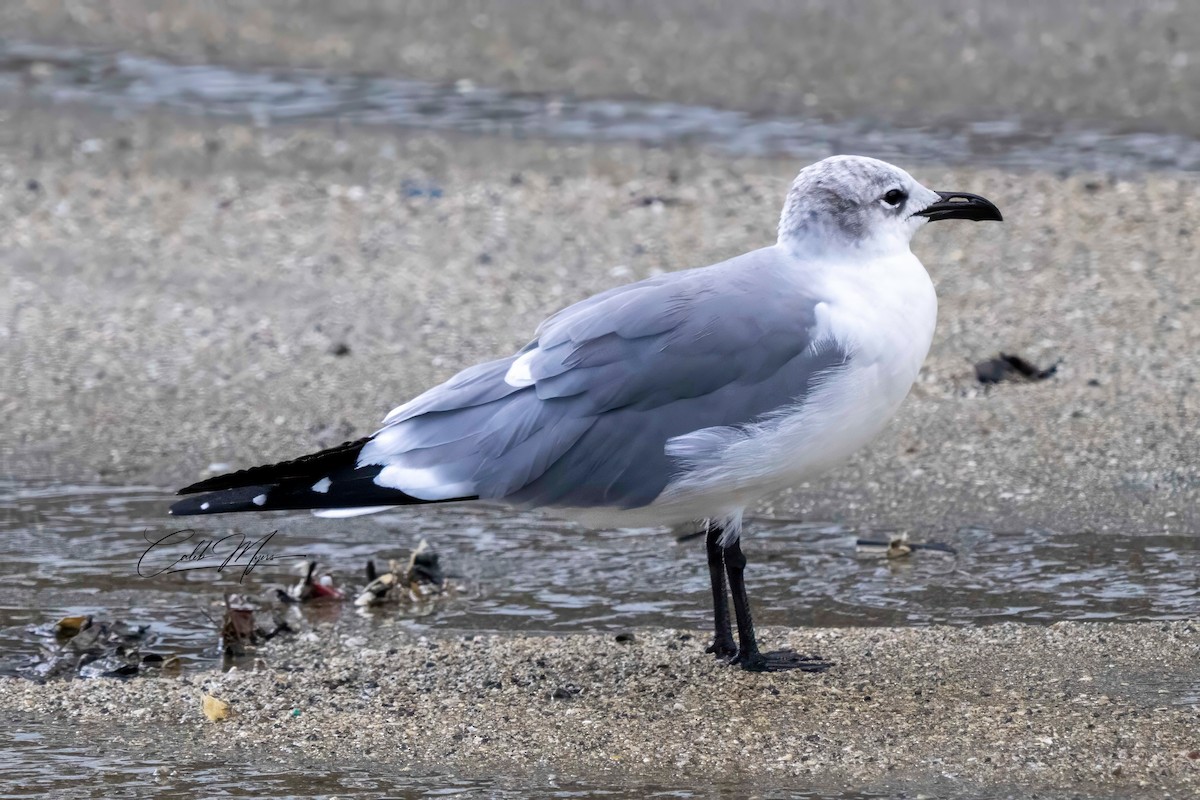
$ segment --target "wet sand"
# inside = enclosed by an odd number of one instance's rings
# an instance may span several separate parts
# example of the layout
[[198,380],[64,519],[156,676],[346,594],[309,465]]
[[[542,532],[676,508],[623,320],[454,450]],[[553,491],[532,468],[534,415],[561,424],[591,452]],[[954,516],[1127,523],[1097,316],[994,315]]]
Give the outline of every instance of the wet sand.
[[[293,456],[372,431],[387,410],[463,367],[522,346],[543,316],[591,293],[663,270],[711,263],[772,241],[779,205],[798,164],[783,160],[731,160],[703,152],[342,131],[320,126],[268,130],[151,116],[125,122],[30,108],[7,110],[0,140],[0,247],[11,279],[3,303],[7,432],[0,453],[10,474],[174,486],[195,479],[214,461],[239,467]],[[897,419],[883,437],[846,466],[761,507],[759,513],[910,530],[923,537],[967,525],[1006,530],[1045,526],[1068,530],[1195,531],[1200,480],[1197,336],[1200,300],[1195,294],[1194,247],[1200,188],[1190,176],[1150,173],[1135,179],[926,168],[916,172],[929,185],[977,192],[996,200],[1008,217],[1003,224],[946,223],[923,230],[913,244],[939,287],[940,323],[927,365]],[[1060,368],[1047,382],[981,387],[971,365],[1002,350]]]
[[1200,134],[1200,18],[1187,3],[1132,3],[1119,0],[995,3],[984,0],[861,0],[850,7],[840,0],[742,0],[668,0],[647,4],[605,0],[570,3],[512,0],[504,3],[370,0],[330,3],[320,0],[125,0],[120,3],[63,3],[59,0],[16,0],[0,5],[0,27],[8,37],[132,50],[187,62],[332,69],[583,97],[647,99],[741,109],[764,114],[803,114],[829,120],[870,119],[889,125],[938,126],[1019,118],[1059,125]]
[[[611,787],[642,783],[735,788],[741,794],[787,787],[826,791],[934,792],[940,796],[1029,796],[1029,792],[1155,798],[1190,796],[1200,784],[1200,744],[1196,728],[1200,685],[1200,631],[1188,623],[1110,625],[1063,622],[1050,627],[764,630],[764,639],[833,660],[837,665],[823,674],[748,674],[713,662],[696,631],[639,630],[623,644],[611,636],[522,637],[500,636],[418,637],[391,623],[349,624],[320,626],[294,640],[266,648],[256,669],[119,681],[99,679],[64,685],[0,679],[0,705],[9,721],[54,718],[99,742],[113,736],[142,757],[204,758],[227,763],[329,765],[343,772],[365,769],[380,777],[405,771],[504,776],[518,785],[553,775]],[[202,691],[230,703],[230,718],[207,722],[199,706]]]

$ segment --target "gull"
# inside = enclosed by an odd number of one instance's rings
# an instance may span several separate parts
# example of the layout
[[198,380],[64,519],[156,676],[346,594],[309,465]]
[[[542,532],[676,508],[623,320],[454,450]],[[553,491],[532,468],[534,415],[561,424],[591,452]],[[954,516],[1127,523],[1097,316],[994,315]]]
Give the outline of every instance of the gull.
[[[599,528],[700,524],[705,534],[714,610],[714,639],[707,652],[749,671],[820,670],[829,664],[788,650],[759,651],[744,580],[746,560],[740,545],[743,511],[757,500],[826,472],[876,437],[894,416],[918,375],[934,334],[937,302],[932,280],[910,248],[911,237],[928,222],[948,219],[1003,220],[997,207],[977,194],[931,191],[897,166],[862,156],[834,156],[802,169],[788,191],[774,244],[707,267],[670,272],[600,293],[557,312],[539,325],[532,341],[513,355],[473,366],[391,411],[375,434],[300,458],[210,478],[182,489],[172,515],[312,508],[319,516],[344,517],[408,505],[472,501],[542,509]],[[730,622],[730,597],[738,639]]]

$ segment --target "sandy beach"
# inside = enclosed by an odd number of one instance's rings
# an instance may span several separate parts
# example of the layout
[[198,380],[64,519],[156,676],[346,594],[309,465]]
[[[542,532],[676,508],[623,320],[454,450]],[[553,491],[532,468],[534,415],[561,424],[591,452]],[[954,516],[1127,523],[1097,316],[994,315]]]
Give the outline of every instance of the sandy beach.
[[[708,264],[771,242],[786,187],[801,165],[788,159],[728,157],[700,149],[511,140],[314,124],[268,127],[150,113],[116,116],[92,109],[13,102],[0,106],[0,335],[6,355],[0,363],[0,472],[24,480],[178,487],[220,462],[236,468],[289,457],[371,432],[389,409],[464,366],[523,346],[541,318],[571,301],[661,271]],[[603,783],[698,781],[726,786],[1103,796],[1187,797],[1200,781],[1200,638],[1193,622],[890,629],[770,629],[765,635],[838,662],[824,675],[751,675],[721,667],[702,653],[703,630],[638,629],[629,645],[607,636],[413,635],[396,623],[344,620],[263,649],[261,669],[63,685],[0,679],[0,715],[107,734],[149,753],[201,749],[226,757],[511,776],[569,775]],[[947,225],[921,232],[913,244],[939,289],[939,327],[922,375],[889,431],[841,469],[764,503],[755,514],[909,532],[923,540],[973,524],[992,530],[1094,532],[1194,534],[1200,527],[1200,294],[1196,274],[1200,187],[1193,174],[1151,171],[1136,175],[930,166],[912,168],[926,186],[983,193],[1005,212],[1004,225]],[[314,41],[307,32],[328,22],[319,3],[190,4],[160,15],[72,9],[30,0],[0,10],[12,36],[168,53],[181,59],[351,69],[595,96],[619,95],[803,113],[812,94],[831,118],[922,107],[935,122],[984,102],[1000,117],[1026,102],[1031,114],[1182,133],[1198,131],[1196,64],[1162,46],[1195,31],[1200,15],[1154,7],[1136,45],[1150,62],[1113,92],[1096,89],[1128,56],[1126,4],[1112,4],[1084,47],[1067,15],[1046,9],[1036,25],[1075,56],[1056,61],[1042,38],[1026,45],[1047,78],[1010,95],[1010,78],[964,67],[959,89],[929,79],[908,87],[869,82],[831,102],[828,87],[783,81],[824,50],[790,49],[776,84],[710,80],[702,65],[663,76],[652,25],[632,21],[610,30],[635,67],[559,72],[563,48],[594,47],[563,34],[579,17],[548,13],[535,50],[521,38],[526,5],[510,12],[490,47],[471,48],[469,15],[447,19],[427,4],[409,5],[404,46],[389,48],[366,29],[395,19],[379,4]],[[952,37],[881,11],[870,25],[897,30],[896,43],[867,59],[872,70]],[[1004,351],[1059,370],[1047,381],[980,386],[972,365]],[[984,3],[955,3],[971,35],[934,72],[959,65],[968,46],[986,64],[998,23]],[[198,712],[202,688],[229,700],[235,716],[215,725]],[[742,49],[755,15],[748,9],[718,42]],[[871,28],[838,34],[843,43],[880,36]],[[789,49],[770,37],[763,53]]]
[[[128,481],[168,487],[192,480],[212,462],[243,466],[292,456],[372,431],[387,410],[462,367],[521,347],[544,315],[595,292],[663,270],[711,263],[772,241],[782,196],[798,165],[778,160],[722,159],[700,151],[581,146],[304,128],[267,130],[150,116],[125,122],[28,108],[8,111],[0,152],[0,241],[11,275],[2,311],[8,340],[5,457],[13,474]],[[845,467],[768,504],[762,513],[931,531],[948,526],[1195,529],[1199,488],[1195,341],[1200,304],[1194,295],[1193,222],[1200,210],[1200,190],[1189,176],[1150,173],[1135,179],[926,168],[922,181],[993,196],[1008,216],[1004,225],[959,225],[925,231],[914,244],[938,285],[938,333],[921,378],[887,434]],[[982,387],[972,365],[1002,351],[1060,368],[1047,382]]]
[[[816,791],[861,790],[959,796],[1066,796],[1185,797],[1200,783],[1194,702],[1200,663],[1200,634],[1192,623],[1108,625],[1062,623],[1049,627],[1006,625],[981,628],[766,630],[771,639],[837,662],[824,674],[749,674],[723,667],[702,652],[699,631],[640,630],[620,643],[612,636],[523,637],[501,636],[414,637],[395,624],[323,626],[265,651],[257,669],[128,681],[92,680],[67,693],[60,684],[0,679],[6,719],[52,718],[79,729],[116,738],[147,758],[167,753],[230,762],[328,764],[340,770],[366,769],[385,775],[405,770],[503,776],[518,785],[557,774],[615,787],[657,783],[751,792],[791,786]],[[204,692],[231,704],[228,719],[210,723],[200,710]]]

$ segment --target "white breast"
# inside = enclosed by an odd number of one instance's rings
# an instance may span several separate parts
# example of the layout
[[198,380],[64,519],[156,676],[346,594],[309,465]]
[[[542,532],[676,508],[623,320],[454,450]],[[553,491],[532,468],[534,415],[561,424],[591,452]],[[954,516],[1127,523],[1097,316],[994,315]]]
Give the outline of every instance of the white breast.
[[826,296],[831,299],[818,307],[818,322],[828,335],[849,348],[850,358],[847,367],[822,385],[799,408],[779,420],[777,427],[762,438],[759,455],[779,465],[780,473],[771,490],[783,488],[838,465],[877,436],[896,413],[918,375],[930,345],[936,321],[936,297],[929,277],[916,257],[906,253],[906,257],[875,262],[870,269],[832,274]]
[[[843,267],[826,265],[819,272],[821,282],[814,294],[827,299],[817,307],[818,335],[834,339],[851,353],[848,365],[818,387],[797,407],[785,410],[752,429],[751,435],[737,438],[700,468],[681,476],[641,515],[645,522],[674,522],[734,514],[767,494],[786,488],[838,465],[878,435],[894,415],[913,384],[931,344],[936,318],[936,296],[927,273],[914,255],[906,254]],[[813,280],[813,273],[797,276],[797,280]]]

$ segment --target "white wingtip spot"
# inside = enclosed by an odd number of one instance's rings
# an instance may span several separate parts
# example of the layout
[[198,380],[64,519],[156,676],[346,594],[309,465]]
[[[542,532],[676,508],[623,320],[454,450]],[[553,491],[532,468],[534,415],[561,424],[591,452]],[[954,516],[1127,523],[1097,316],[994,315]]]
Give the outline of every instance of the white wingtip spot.
[[531,364],[538,351],[535,349],[518,357],[512,364],[506,373],[504,379],[508,385],[519,388],[533,385],[534,381],[531,372]]
[[256,505],[261,506],[265,505],[267,498],[266,494],[261,494],[252,498],[252,502]]
[[200,505],[200,509],[203,511],[207,510],[211,507],[209,502],[205,502]]
[[331,486],[331,482],[330,478],[326,477],[313,484],[311,488],[313,492],[320,493],[327,493]]

